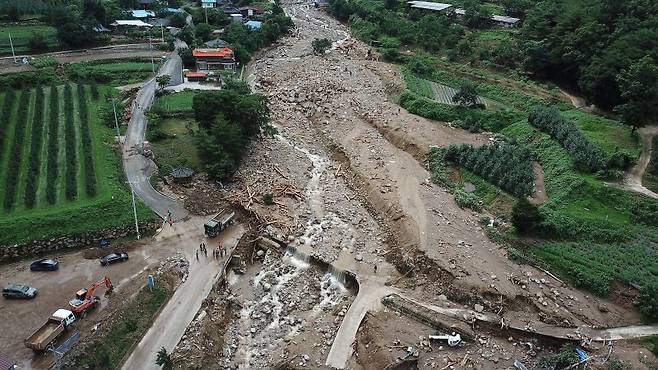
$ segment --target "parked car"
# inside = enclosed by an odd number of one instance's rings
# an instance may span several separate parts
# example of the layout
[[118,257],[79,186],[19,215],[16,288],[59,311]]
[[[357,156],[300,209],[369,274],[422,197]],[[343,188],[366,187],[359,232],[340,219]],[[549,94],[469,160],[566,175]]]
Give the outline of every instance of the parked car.
[[18,284],[14,283],[10,283],[3,289],[2,293],[3,297],[8,298],[19,298],[26,299],[34,298],[37,294],[37,289],[26,285]]
[[4,357],[0,356],[0,370],[13,370],[17,369],[17,367],[16,363]]
[[100,258],[100,261],[101,265],[105,266],[112,263],[125,261],[129,258],[127,253],[125,252],[115,252],[104,256]]
[[57,260],[53,259],[40,259],[42,260],[38,260],[31,263],[30,268],[31,271],[54,271],[58,269],[59,268],[59,264]]

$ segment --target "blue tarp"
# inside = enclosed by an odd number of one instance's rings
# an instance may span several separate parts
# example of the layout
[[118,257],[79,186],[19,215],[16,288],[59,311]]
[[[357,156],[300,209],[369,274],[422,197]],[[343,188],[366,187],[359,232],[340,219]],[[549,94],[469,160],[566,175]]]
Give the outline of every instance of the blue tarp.
[[143,10],[132,10],[132,16],[135,18],[141,18],[154,17],[155,15],[155,13],[151,11]]
[[253,20],[245,23],[245,25],[251,29],[260,29],[262,25],[262,22],[258,21],[253,21]]

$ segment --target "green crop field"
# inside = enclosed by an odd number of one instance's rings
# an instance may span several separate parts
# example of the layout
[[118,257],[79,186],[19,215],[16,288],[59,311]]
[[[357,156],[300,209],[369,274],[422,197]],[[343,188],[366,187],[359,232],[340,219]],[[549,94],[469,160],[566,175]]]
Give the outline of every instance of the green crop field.
[[195,134],[198,130],[197,122],[191,119],[186,120],[175,118],[166,118],[157,126],[169,137],[151,142],[155,160],[157,165],[163,172],[168,173],[174,168],[180,166],[186,166],[198,171],[201,168],[200,161],[197,151],[197,143]]
[[145,62],[119,62],[110,64],[108,63],[105,64],[91,65],[86,68],[96,71],[105,71],[114,72],[118,71],[139,72],[144,72],[142,71],[150,72],[154,69],[151,64],[152,63],[144,61]]
[[[0,196],[0,245],[19,243],[24,241],[85,232],[131,223],[132,217],[130,196],[124,181],[119,159],[119,153],[115,152],[113,130],[101,124],[98,113],[101,102],[93,99],[90,86],[68,84],[56,86],[45,86],[29,89],[4,91],[0,93],[0,182],[4,190]],[[153,217],[152,212],[140,206],[140,217]],[[101,96],[105,96],[110,87],[98,86]]]
[[[28,40],[34,32],[43,36],[49,48],[53,48],[58,46],[58,42],[56,36],[56,32],[55,28],[45,25],[0,25],[0,54],[10,54],[11,52],[9,37],[10,34],[15,52],[24,52],[29,51],[28,46]],[[35,52],[43,52],[38,50]]]
[[185,91],[164,95],[157,98],[154,104],[154,108],[161,111],[165,114],[174,113],[183,113],[192,112],[192,104],[193,98],[198,92],[187,90],[189,91]]

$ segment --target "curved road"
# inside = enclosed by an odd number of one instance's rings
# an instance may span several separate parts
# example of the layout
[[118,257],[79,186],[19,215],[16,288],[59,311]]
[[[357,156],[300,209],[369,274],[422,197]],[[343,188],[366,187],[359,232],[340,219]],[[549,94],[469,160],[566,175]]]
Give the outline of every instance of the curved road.
[[[153,161],[141,154],[147,125],[144,112],[152,105],[157,83],[153,78],[143,84],[136,97],[131,118],[126,133],[123,148],[123,162],[127,180],[132,186],[136,195],[164,220],[170,211],[175,221],[186,219],[189,214],[179,202],[162,194],[154,189],[149,181],[149,177],[155,172],[156,167]],[[167,74],[173,76],[169,85],[176,85],[182,83],[182,59],[174,51],[161,68],[157,76]]]

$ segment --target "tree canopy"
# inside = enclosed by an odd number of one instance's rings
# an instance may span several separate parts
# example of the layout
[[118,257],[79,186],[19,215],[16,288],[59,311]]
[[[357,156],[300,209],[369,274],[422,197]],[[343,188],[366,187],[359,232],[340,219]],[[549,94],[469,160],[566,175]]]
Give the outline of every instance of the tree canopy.
[[543,0],[529,11],[522,30],[521,37],[525,66],[541,78],[560,79],[564,82],[577,84],[590,100],[605,108],[610,108],[633,101],[637,98],[632,94],[622,94],[620,73],[628,70],[637,61],[647,56],[646,64],[655,66],[658,59],[658,4],[651,0],[631,0],[627,1],[605,0],[594,1],[582,0]]
[[229,80],[222,91],[208,91],[197,94],[193,99],[193,108],[195,116],[201,129],[199,141],[199,151],[202,162],[209,175],[214,178],[223,179],[231,176],[237,169],[250,141],[261,133],[261,129],[269,129],[270,114],[266,98],[260,95],[250,93],[249,87],[242,81]]

